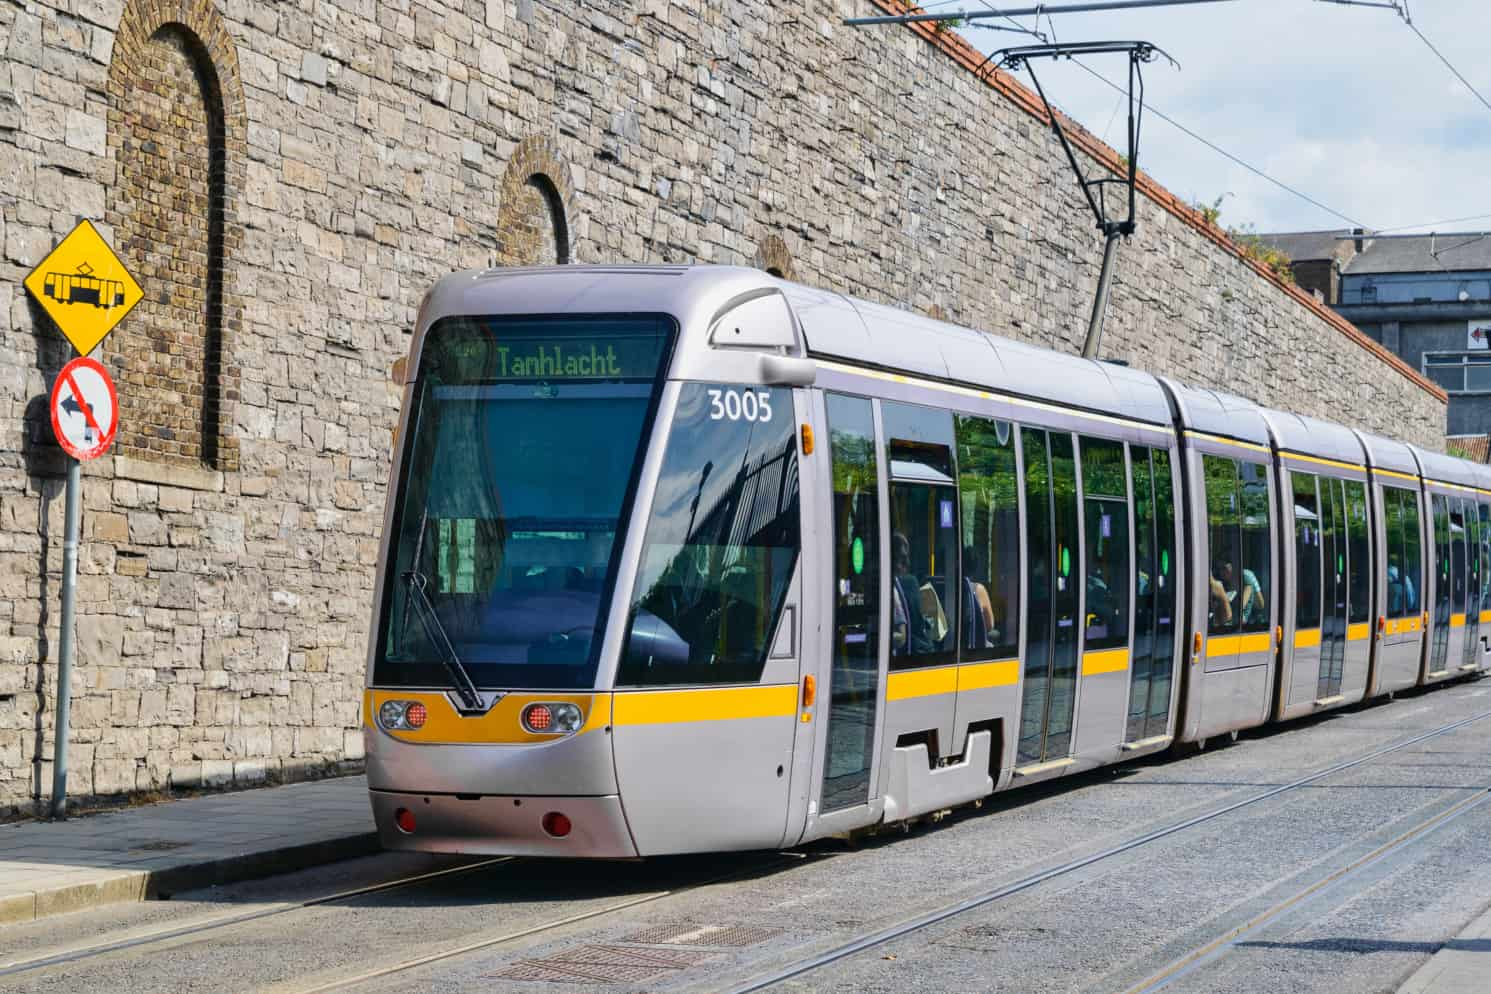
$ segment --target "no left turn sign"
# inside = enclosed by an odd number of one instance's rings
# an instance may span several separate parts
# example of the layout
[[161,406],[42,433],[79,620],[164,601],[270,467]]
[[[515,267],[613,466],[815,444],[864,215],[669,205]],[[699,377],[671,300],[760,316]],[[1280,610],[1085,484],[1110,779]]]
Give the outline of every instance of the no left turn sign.
[[53,428],[59,444],[71,456],[81,461],[90,460],[104,453],[113,441],[119,419],[118,399],[114,386],[105,368],[94,359],[83,357],[71,361],[62,370],[53,387],[50,406]]

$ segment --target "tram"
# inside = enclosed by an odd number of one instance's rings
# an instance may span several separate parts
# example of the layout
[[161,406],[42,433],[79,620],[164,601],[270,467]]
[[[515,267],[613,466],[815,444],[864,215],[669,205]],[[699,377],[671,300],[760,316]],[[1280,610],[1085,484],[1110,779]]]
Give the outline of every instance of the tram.
[[1013,788],[1485,670],[1491,597],[1491,469],[1111,363],[1082,360],[737,267],[565,267],[464,272],[441,279],[422,303],[411,347],[379,561],[363,713],[370,798],[383,844],[394,850],[617,858],[785,846],[934,814]]

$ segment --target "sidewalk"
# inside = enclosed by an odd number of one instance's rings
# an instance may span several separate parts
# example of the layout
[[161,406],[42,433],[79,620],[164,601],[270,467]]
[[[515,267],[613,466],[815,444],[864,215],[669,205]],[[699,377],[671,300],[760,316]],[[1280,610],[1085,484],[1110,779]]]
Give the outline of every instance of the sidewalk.
[[368,853],[377,849],[364,776],[355,776],[211,795],[75,818],[62,822],[33,821],[0,826],[0,925],[116,902],[138,900],[179,891],[279,873]]
[[1482,994],[1491,989],[1491,910],[1488,910],[1442,947],[1404,983],[1397,994]]

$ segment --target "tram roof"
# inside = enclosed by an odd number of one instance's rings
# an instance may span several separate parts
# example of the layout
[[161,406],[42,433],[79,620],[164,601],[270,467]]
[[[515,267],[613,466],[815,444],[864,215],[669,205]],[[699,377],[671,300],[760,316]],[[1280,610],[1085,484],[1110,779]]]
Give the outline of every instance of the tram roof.
[[1365,454],[1361,441],[1351,429],[1337,424],[1280,410],[1263,409],[1262,416],[1271,429],[1278,447],[1282,450],[1361,466],[1365,465]]
[[1075,407],[1169,426],[1169,409],[1158,381],[1146,372],[1056,352],[883,305],[816,288],[779,282],[803,331],[810,355],[954,382],[1067,407]]
[[1421,471],[1411,446],[1401,441],[1361,431],[1355,432],[1367,455],[1367,462],[1370,467],[1417,476]]
[[1422,468],[1422,474],[1426,479],[1474,487],[1488,487],[1488,477],[1483,466],[1452,456],[1423,449],[1417,446],[1410,446]]
[[1201,433],[1231,438],[1266,447],[1270,445],[1271,440],[1263,408],[1251,401],[1235,395],[1206,388],[1191,387],[1166,377],[1161,379],[1173,399],[1177,415],[1183,428]]

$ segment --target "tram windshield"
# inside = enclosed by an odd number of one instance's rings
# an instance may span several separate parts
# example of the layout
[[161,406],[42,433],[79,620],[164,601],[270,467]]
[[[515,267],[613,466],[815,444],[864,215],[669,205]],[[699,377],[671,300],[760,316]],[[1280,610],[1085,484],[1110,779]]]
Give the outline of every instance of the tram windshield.
[[599,639],[633,480],[675,325],[667,316],[628,316],[551,319],[448,318],[431,329],[424,345],[411,409],[384,587],[374,682],[380,685],[450,686],[452,653],[477,686],[497,688],[580,688],[594,685]]

